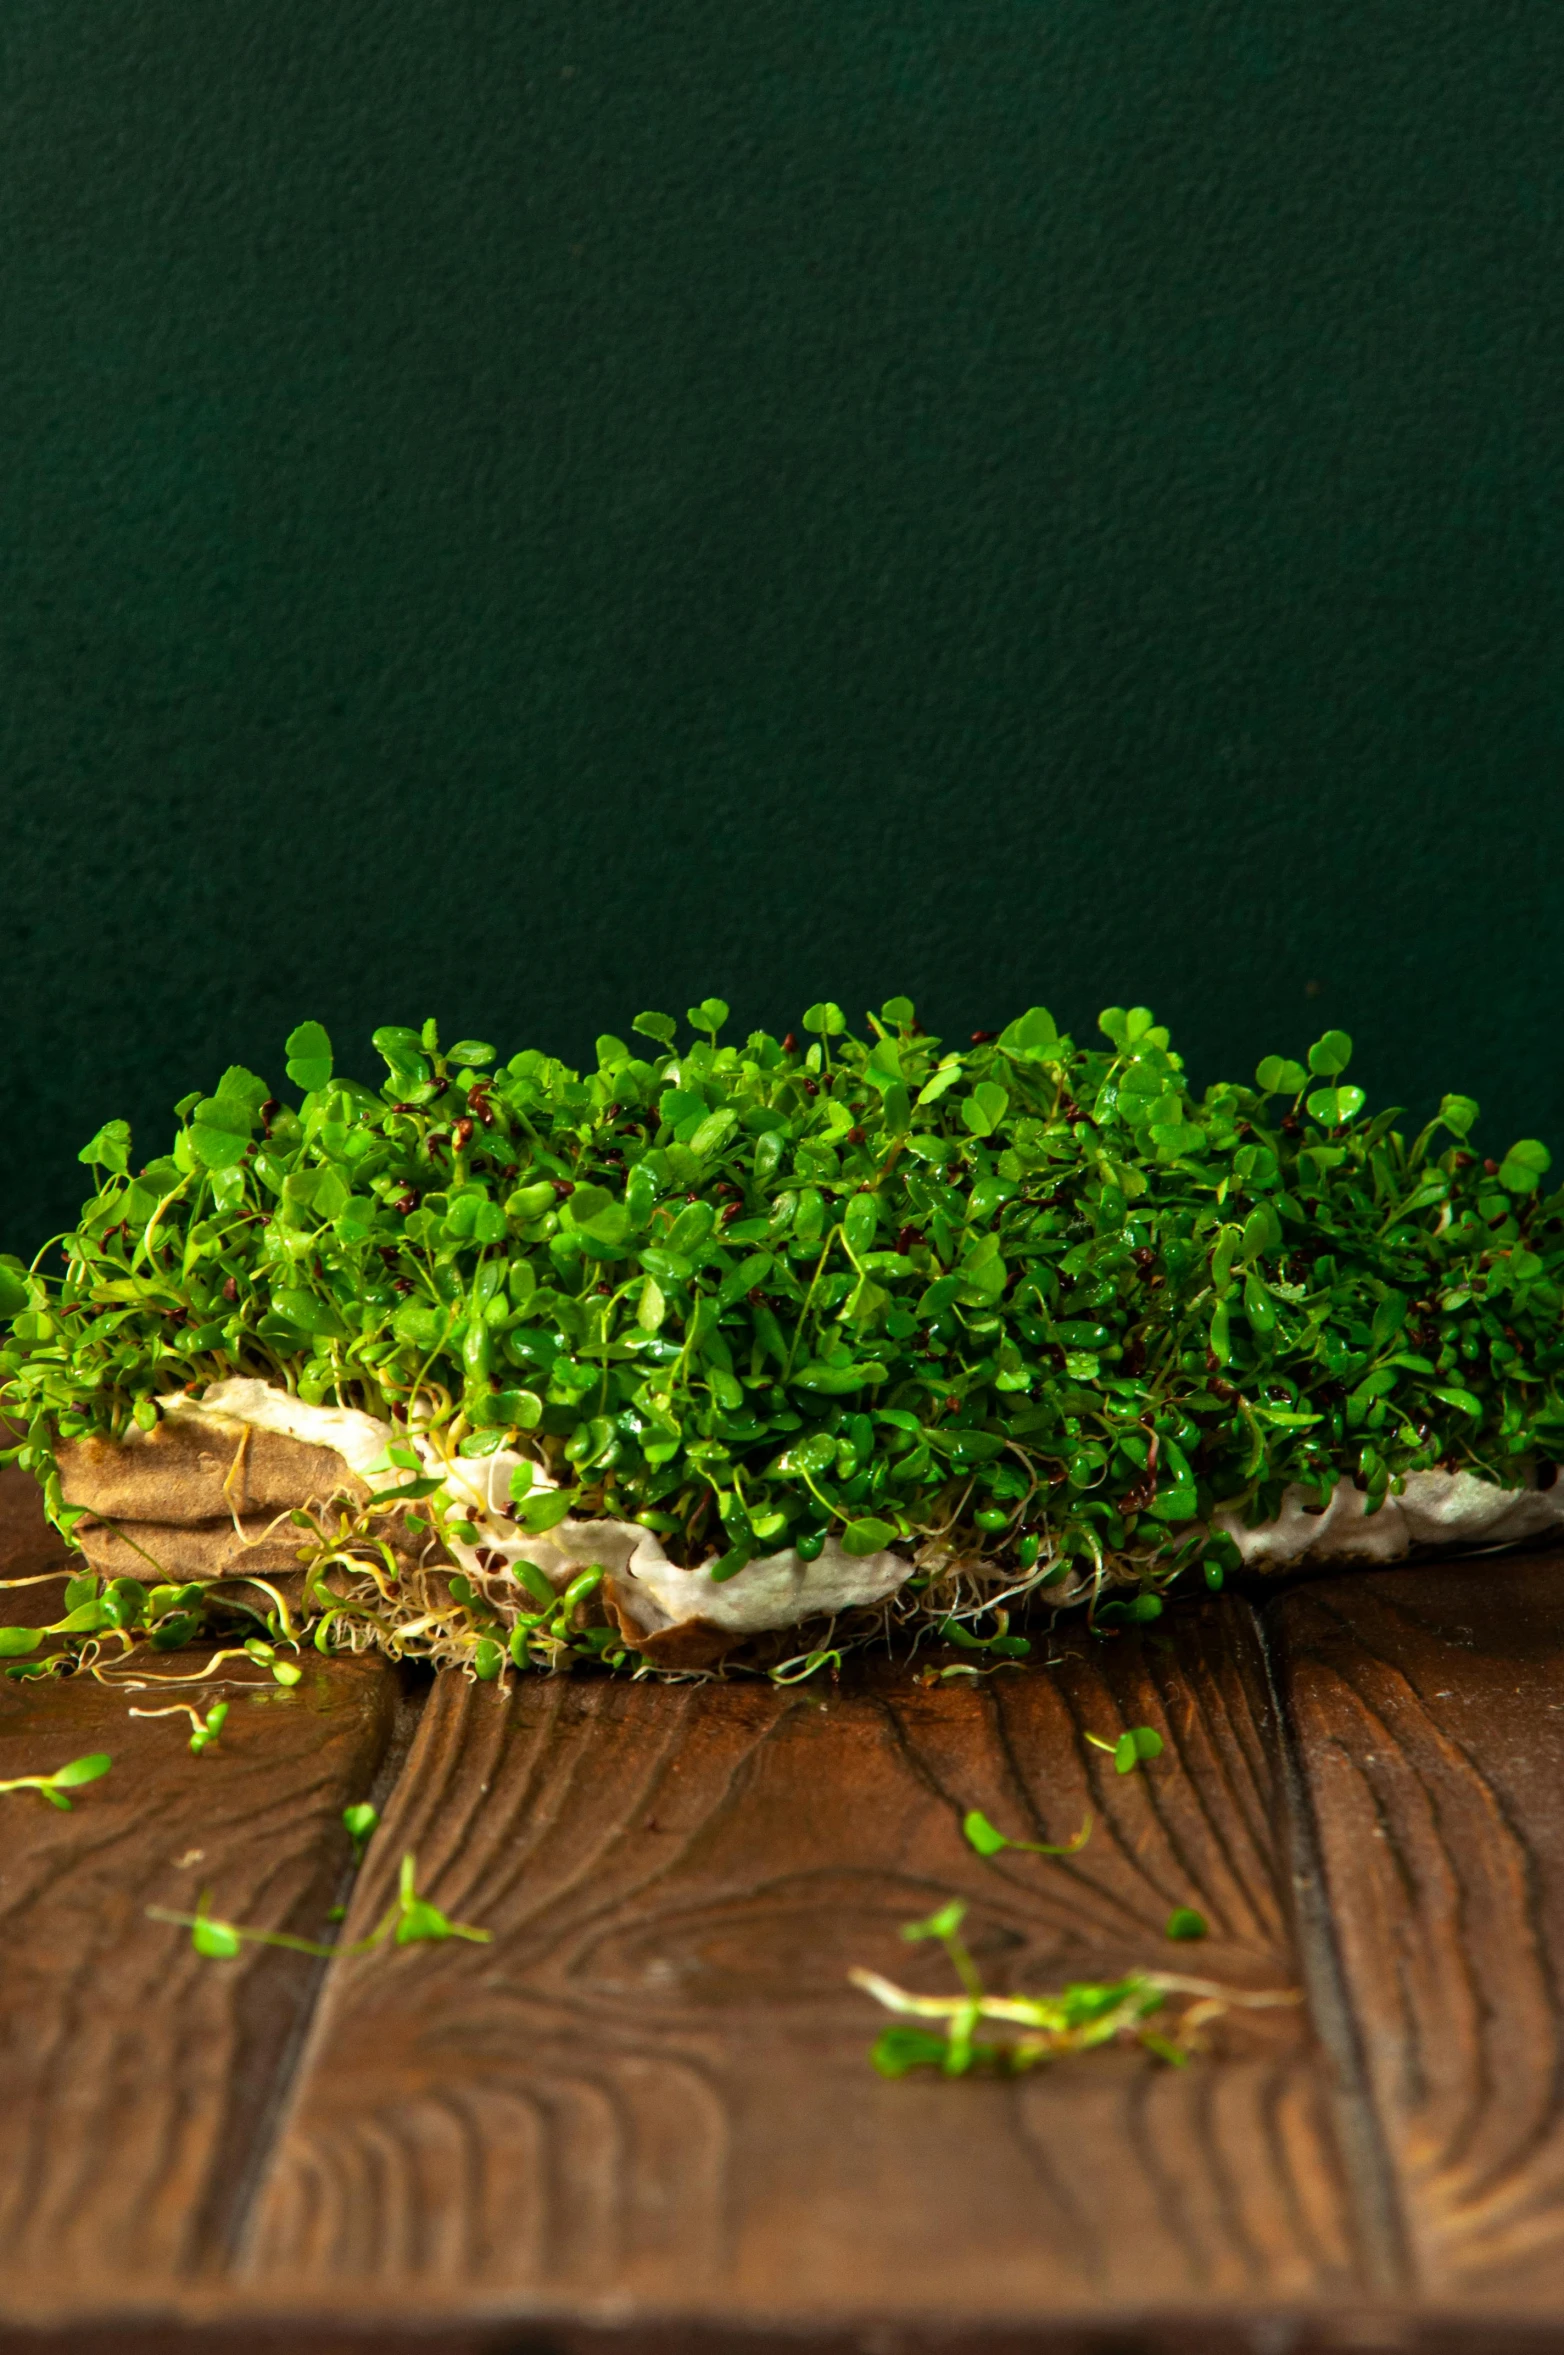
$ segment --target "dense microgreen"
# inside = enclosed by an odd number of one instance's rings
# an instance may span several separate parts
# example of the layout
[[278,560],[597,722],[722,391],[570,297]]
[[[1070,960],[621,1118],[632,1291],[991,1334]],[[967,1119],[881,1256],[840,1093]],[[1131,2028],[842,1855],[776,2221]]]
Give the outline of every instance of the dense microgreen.
[[[517,1448],[562,1484],[514,1494],[519,1524],[540,1531],[567,1511],[640,1519],[679,1561],[718,1557],[721,1578],[782,1547],[916,1553],[915,1594],[955,1633],[948,1566],[982,1558],[1019,1590],[1096,1594],[1105,1563],[1142,1591],[1099,1607],[1100,1622],[1147,1620],[1182,1570],[1220,1586],[1237,1550],[1207,1527],[1218,1506],[1267,1520],[1291,1481],[1324,1496],[1349,1473],[1375,1510],[1408,1471],[1447,1464],[1516,1485],[1564,1450],[1564,1194],[1544,1194],[1547,1149],[1524,1138],[1496,1162],[1469,1148],[1477,1105],[1454,1094],[1415,1136],[1346,1081],[1352,1041],[1330,1030],[1298,1061],[1267,1055],[1250,1084],[1191,1089],[1167,1033],[1144,1007],[1103,1013],[1102,1044],[1077,1045],[1038,1007],[964,1049],[946,1049],[894,998],[855,1036],[837,1005],[810,1007],[802,1041],[759,1033],[725,1046],[728,1007],[711,997],[689,1011],[690,1043],[657,1012],[598,1040],[595,1071],[466,1039],[442,1051],[435,1023],[374,1033],[389,1076],[378,1089],[338,1075],[326,1031],[305,1021],[285,1045],[291,1103],[242,1066],[180,1102],[172,1148],[134,1171],[127,1125],[109,1121],[81,1153],[99,1183],[76,1228],[32,1263],[0,1260],[0,1409],[26,1427],[19,1450],[69,1530],[52,1457],[59,1440],[154,1426],[165,1394],[241,1373],[432,1430],[462,1455]],[[1027,1642],[989,1619],[977,1641],[1019,1657]],[[3,1630],[0,1652],[32,1653],[38,1631]],[[195,1608],[160,1588],[166,1630]],[[119,1624],[95,1587],[79,1608]],[[501,1644],[488,1642],[478,1673],[502,1672]]]

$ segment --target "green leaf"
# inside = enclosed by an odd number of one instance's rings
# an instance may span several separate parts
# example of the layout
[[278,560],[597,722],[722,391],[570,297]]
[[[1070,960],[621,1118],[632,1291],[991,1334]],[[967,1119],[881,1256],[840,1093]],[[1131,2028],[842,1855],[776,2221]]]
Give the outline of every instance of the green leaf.
[[841,1541],[844,1551],[853,1556],[865,1557],[884,1550],[898,1534],[894,1525],[881,1519],[866,1517],[848,1522],[844,1530]]
[[1551,1166],[1551,1155],[1547,1147],[1535,1139],[1522,1139],[1512,1146],[1501,1165],[1498,1175],[1499,1185],[1512,1194],[1526,1194],[1534,1191]]
[[196,1952],[212,1959],[233,1959],[241,1953],[241,1938],[231,1925],[202,1916],[193,1923],[191,1942]]
[[795,1370],[791,1378],[794,1386],[825,1395],[846,1395],[867,1385],[886,1380],[887,1366],[873,1361],[851,1361],[841,1364],[811,1360]]
[[0,1658],[19,1658],[36,1652],[42,1641],[44,1631],[40,1628],[14,1627],[0,1627]]
[[1142,1763],[1154,1759],[1163,1753],[1164,1745],[1162,1738],[1153,1728],[1143,1726],[1126,1730],[1118,1739],[1113,1752],[1116,1770],[1121,1776],[1132,1772]]
[[376,1829],[380,1820],[378,1810],[368,1801],[347,1806],[342,1812],[342,1822],[357,1847],[361,1849]]
[[947,2040],[925,2030],[911,2026],[894,2026],[884,2030],[875,2040],[870,2049],[871,2064],[880,2075],[893,2080],[901,2078],[917,2067],[928,2066],[942,2069],[949,2049]]
[[965,1903],[959,1899],[952,1899],[925,1919],[903,1925],[900,1934],[905,1941],[912,1943],[932,1939],[943,1940],[956,1936],[968,1910]]
[[730,1109],[725,1107],[711,1113],[701,1121],[688,1141],[688,1149],[699,1158],[707,1158],[722,1147],[738,1127],[737,1115]]
[[424,1053],[421,1035],[402,1026],[386,1025],[372,1033],[371,1043],[386,1061],[393,1083],[400,1092],[406,1093],[428,1083],[431,1077],[430,1067]]
[[98,1631],[115,1624],[114,1616],[105,1603],[92,1598],[76,1606],[63,1619],[50,1627],[49,1633],[65,1635]]
[[225,1070],[214,1093],[217,1098],[245,1108],[253,1118],[258,1117],[260,1108],[272,1095],[267,1080],[243,1066],[233,1065]]
[[1011,1844],[980,1810],[971,1810],[964,1816],[962,1826],[963,1833],[968,1842],[980,1855],[991,1856],[1000,1853]]
[[1432,1388],[1428,1395],[1474,1417],[1480,1417],[1483,1412],[1481,1401],[1468,1390],[1462,1387],[1451,1385]]
[[687,1010],[687,1020],[692,1028],[707,1030],[715,1036],[729,1022],[730,1010],[726,1002],[714,997],[708,997],[698,1005]]
[[802,1025],[808,1031],[824,1036],[836,1036],[845,1033],[846,1021],[842,1009],[833,1002],[823,1001],[810,1006],[802,1016]]
[[1446,1094],[1442,1100],[1438,1117],[1454,1134],[1463,1139],[1469,1134],[1479,1115],[1479,1105],[1474,1099],[1460,1094]]
[[1352,1058],[1353,1044],[1351,1037],[1344,1031],[1333,1029],[1328,1031],[1308,1051],[1308,1067],[1316,1076],[1327,1079],[1336,1078],[1348,1068]]
[[196,1108],[194,1123],[189,1133],[191,1149],[199,1165],[210,1171],[236,1168],[243,1158],[253,1131],[254,1121],[248,1107],[216,1097],[202,1101]]
[[99,1166],[113,1173],[123,1173],[127,1170],[131,1141],[131,1131],[128,1123],[121,1119],[107,1121],[77,1156],[80,1163]]
[[1307,1085],[1308,1074],[1303,1066],[1292,1060],[1275,1055],[1270,1055],[1262,1059],[1256,1070],[1256,1083],[1264,1093],[1283,1093],[1295,1096]]
[[1194,1908],[1181,1905],[1172,1911],[1167,1922],[1165,1935],[1171,1941],[1194,1941],[1204,1939],[1208,1934],[1208,1925],[1202,1914]]
[[333,1075],[333,1051],[329,1036],[322,1025],[313,1021],[306,1021],[297,1026],[289,1035],[286,1044],[286,1075],[293,1084],[307,1092],[319,1092],[327,1087]]
[[960,1057],[951,1057],[947,1062],[943,1063],[921,1090],[916,1100],[919,1108],[937,1101],[964,1076],[964,1067]]
[[655,1012],[644,1012],[633,1017],[632,1030],[650,1038],[670,1049],[676,1037],[677,1025],[671,1016]]
[[869,1055],[866,1067],[866,1076],[882,1095],[903,1080],[899,1050],[895,1042],[889,1039],[877,1039]]
[[1366,1100],[1364,1091],[1353,1085],[1317,1089],[1307,1097],[1307,1109],[1311,1117],[1328,1126],[1338,1126],[1354,1118],[1361,1111]]
[[474,1040],[461,1040],[447,1050],[446,1059],[449,1065],[459,1068],[472,1068],[484,1066],[494,1061],[497,1051],[490,1043]]
[[981,1137],[989,1136],[997,1130],[1005,1118],[1009,1104],[1009,1092],[996,1083],[985,1081],[978,1084],[962,1104],[962,1117],[969,1130]]
[[617,1207],[616,1198],[607,1188],[597,1184],[581,1184],[561,1205],[562,1216],[570,1223],[580,1226],[587,1225],[601,1213],[611,1207]]
[[534,1494],[521,1504],[516,1515],[516,1525],[527,1535],[541,1535],[556,1527],[567,1518],[574,1500],[573,1492],[557,1489]]
[[315,1338],[344,1338],[347,1329],[338,1313],[317,1295],[300,1289],[286,1289],[273,1296],[273,1312],[301,1331]]
[[77,1758],[53,1773],[49,1779],[58,1788],[75,1788],[99,1779],[109,1771],[113,1763],[111,1754],[96,1753]]
[[1377,1305],[1373,1315],[1371,1329],[1371,1347],[1375,1353],[1382,1351],[1402,1328],[1405,1323],[1410,1303],[1405,1293],[1390,1289]]
[[29,1309],[31,1297],[26,1283],[20,1271],[8,1263],[0,1261],[0,1319],[10,1320]]
[[1053,1018],[1046,1008],[1033,1007],[1011,1023],[1001,1032],[998,1044],[1001,1050],[1013,1056],[1046,1057],[1058,1048],[1059,1038]]

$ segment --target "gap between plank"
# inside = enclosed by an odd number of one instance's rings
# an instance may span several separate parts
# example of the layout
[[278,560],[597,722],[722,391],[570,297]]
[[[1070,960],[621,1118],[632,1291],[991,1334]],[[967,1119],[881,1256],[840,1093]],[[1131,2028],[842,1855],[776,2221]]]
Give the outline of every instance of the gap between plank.
[[[211,2236],[219,2270],[233,2271],[239,2260],[288,2114],[303,2073],[304,2062],[325,1991],[332,1958],[313,1961],[307,1994],[291,2033],[277,2054],[267,2094],[257,2112],[244,2163],[230,2186],[219,2186]],[[389,1734],[366,1796],[382,1817],[405,1766],[429,1692],[428,1680],[404,1670]],[[334,1905],[347,1905],[358,1867],[348,1860],[331,1897]]]
[[1309,2015],[1336,2076],[1338,2126],[1371,2292],[1387,2297],[1409,2297],[1414,2287],[1406,2229],[1387,2143],[1368,2083],[1366,2059],[1324,1887],[1318,1827],[1293,1723],[1284,1704],[1269,1620],[1276,1603],[1260,1608],[1247,1602],[1265,1673],[1268,1697],[1276,1721],[1277,1747],[1287,1818],[1287,1857],[1293,1892],[1297,1952]]

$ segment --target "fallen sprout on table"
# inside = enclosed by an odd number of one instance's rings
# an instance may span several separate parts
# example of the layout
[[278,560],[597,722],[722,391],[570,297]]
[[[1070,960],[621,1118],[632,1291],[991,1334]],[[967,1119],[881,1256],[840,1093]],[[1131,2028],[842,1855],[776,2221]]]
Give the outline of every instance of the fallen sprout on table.
[[[1295,1990],[1242,1991],[1182,1975],[1153,1971],[1134,1972],[1114,1982],[1074,1982],[1052,1995],[1008,1998],[988,1993],[960,1931],[967,1907],[955,1899],[925,1919],[905,1926],[901,1935],[910,1942],[937,1938],[950,1960],[963,1992],[946,1998],[915,1995],[875,1972],[854,1968],[850,1980],[891,2012],[930,2024],[885,2029],[870,2051],[873,2064],[882,2075],[898,2078],[921,2066],[958,2076],[985,2067],[1008,2075],[1113,2042],[1131,2042],[1167,2063],[1182,2066],[1199,2049],[1202,2031],[1230,2008],[1256,2009],[1295,2004],[1301,1999]],[[1174,1996],[1190,1998],[1189,2005],[1167,2031],[1150,2024]],[[986,2024],[1006,2031],[1000,2040],[978,2041],[977,2030]]]
[[196,1705],[185,1703],[154,1709],[130,1708],[128,1714],[133,1717],[148,1719],[181,1716],[188,1718],[193,1729],[189,1739],[189,1750],[198,1757],[218,1741],[228,1714],[229,1704],[224,1701],[210,1705],[204,1719]]
[[0,1793],[35,1791],[52,1806],[63,1811],[71,1811],[72,1801],[66,1794],[100,1778],[110,1770],[113,1758],[108,1754],[91,1754],[76,1759],[49,1774],[23,1776],[0,1781]]
[[[902,1926],[906,1942],[940,1941],[963,1990],[950,1998],[917,1996],[876,1972],[854,1968],[849,1979],[886,2008],[912,2019],[943,2022],[943,2034],[919,2025],[886,2029],[871,2048],[872,2065],[884,2076],[899,2077],[922,2066],[959,2076],[981,2066],[1012,2074],[1114,2041],[1131,2041],[1165,2062],[1181,2066],[1198,2050],[1203,2030],[1229,2008],[1268,2008],[1301,2000],[1292,1990],[1245,1992],[1167,1972],[1138,1971],[1111,1982],[1077,1982],[1046,1996],[1002,1997],[987,1992],[961,1929],[968,1908],[953,1898],[926,1919]],[[1001,1832],[981,1810],[969,1809],[962,1818],[962,1836],[986,1860],[1010,1851],[1064,1859],[1081,1853],[1093,1830],[1090,1812],[1072,1840],[1061,1844],[1015,1839]],[[1115,1744],[1088,1733],[1087,1740],[1114,1757],[1120,1774],[1162,1754],[1164,1745],[1152,1728],[1128,1728]],[[1197,1909],[1180,1905],[1169,1915],[1164,1935],[1174,1942],[1204,1939],[1209,1926]],[[1169,2033],[1147,2024],[1177,1995],[1192,1999]],[[1008,2031],[1002,2041],[978,2042],[975,2032],[985,2021]]]
[[151,1906],[146,1909],[149,1919],[190,1929],[193,1950],[211,1959],[235,1959],[245,1944],[265,1945],[329,1960],[365,1955],[391,1939],[398,1946],[455,1938],[485,1944],[492,1938],[488,1930],[454,1922],[416,1891],[414,1856],[407,1852],[401,1861],[397,1896],[370,1934],[347,1945],[316,1941],[285,1932],[250,1928],[214,1915],[210,1908],[211,1891],[204,1891],[193,1914]]
[[1092,1830],[1093,1820],[1089,1810],[1080,1831],[1067,1843],[1053,1844],[1012,1839],[999,1831],[980,1810],[971,1810],[963,1818],[963,1833],[969,1844],[980,1854],[988,1858],[1008,1849],[1057,1857],[1075,1855],[1086,1845]]
[[1162,1755],[1164,1748],[1162,1736],[1152,1727],[1140,1726],[1127,1729],[1112,1742],[1088,1731],[1084,1738],[1089,1744],[1113,1757],[1117,1773],[1123,1775],[1133,1772],[1140,1764],[1153,1760]]

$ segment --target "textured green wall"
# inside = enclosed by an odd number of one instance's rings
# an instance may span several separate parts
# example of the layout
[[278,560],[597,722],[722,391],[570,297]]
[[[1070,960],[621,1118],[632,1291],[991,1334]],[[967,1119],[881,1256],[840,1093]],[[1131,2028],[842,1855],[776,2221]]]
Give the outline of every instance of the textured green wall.
[[308,1012],[353,1050],[375,1024],[439,1011],[455,1030],[584,1054],[595,1031],[718,989],[742,1022],[783,1026],[819,994],[856,1008],[906,989],[934,1026],[965,1031],[1039,999],[1078,1024],[1111,999],[1154,1002],[1206,1078],[1344,1024],[1369,1087],[1418,1103],[1449,1083],[1484,1098],[1496,1143],[1523,1127],[1564,1143],[1554,992],[1560,868],[1564,203],[1557,120],[1564,9],[1520,0],[9,0],[0,15],[0,783],[4,814],[4,1241],[30,1245],[79,1197],[74,1148],[109,1113],[128,1112],[150,1152],[174,1097],[238,1057],[278,1077],[282,1034]]

